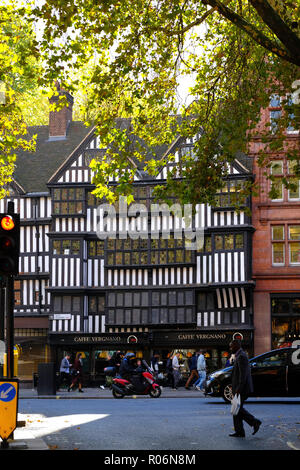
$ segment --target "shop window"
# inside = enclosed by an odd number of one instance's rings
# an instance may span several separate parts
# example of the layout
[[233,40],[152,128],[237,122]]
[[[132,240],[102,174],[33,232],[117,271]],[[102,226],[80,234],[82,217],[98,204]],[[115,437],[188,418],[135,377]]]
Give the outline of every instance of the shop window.
[[292,300],[292,312],[296,314],[300,314],[300,298],[297,298]]
[[[44,363],[48,361],[49,353],[46,339],[48,330],[40,329],[15,329],[15,337],[22,337],[22,341],[18,345],[18,380],[32,380],[34,373],[37,373],[39,363]],[[29,337],[34,337],[33,342]],[[24,340],[25,336],[29,339]]]
[[290,310],[290,300],[287,298],[274,298],[276,299],[272,299],[272,313],[282,314],[285,313],[285,314],[289,314]]
[[271,298],[272,331],[272,348],[276,349],[277,348],[290,345],[295,338],[300,339],[300,297],[296,296],[290,297],[284,296],[282,297],[275,297]]

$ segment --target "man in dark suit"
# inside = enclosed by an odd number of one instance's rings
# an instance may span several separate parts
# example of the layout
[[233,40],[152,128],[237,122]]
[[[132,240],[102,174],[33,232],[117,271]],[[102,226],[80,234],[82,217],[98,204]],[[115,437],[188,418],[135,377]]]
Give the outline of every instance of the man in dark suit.
[[261,421],[257,419],[247,411],[243,406],[244,402],[253,391],[253,386],[250,367],[247,355],[241,347],[241,342],[235,338],[230,344],[230,349],[235,356],[232,374],[232,389],[233,395],[240,395],[241,401],[240,409],[237,415],[233,416],[233,420],[235,432],[229,436],[234,437],[245,437],[245,433],[243,425],[243,420],[253,427],[253,435],[258,431],[261,424]]

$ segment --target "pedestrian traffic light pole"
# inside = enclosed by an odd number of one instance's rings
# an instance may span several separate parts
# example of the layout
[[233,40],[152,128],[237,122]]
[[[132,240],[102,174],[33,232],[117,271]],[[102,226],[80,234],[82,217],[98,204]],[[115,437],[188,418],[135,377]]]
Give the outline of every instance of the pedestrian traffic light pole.
[[[14,374],[14,277],[18,272],[19,257],[20,235],[20,219],[19,214],[14,214],[14,203],[9,200],[6,213],[0,214],[0,274],[3,278],[6,292],[5,301],[5,315],[6,337],[7,372],[7,378],[13,378]],[[4,303],[2,299],[2,308]],[[4,294],[3,289],[1,294]]]
[[[14,202],[8,202],[7,212],[0,214],[0,294],[0,307],[2,311],[0,317],[0,328],[4,328],[3,315],[5,318],[5,323],[6,333],[5,337],[6,347],[6,378],[0,379],[2,393],[7,398],[5,408],[2,407],[0,415],[5,424],[0,428],[1,432],[1,448],[9,448],[8,439],[13,439],[13,432],[17,424],[18,379],[14,378],[14,276],[18,274],[20,239],[20,215],[14,213]],[[3,331],[0,336],[5,336]],[[4,288],[5,286],[5,298],[4,295]]]
[[[0,284],[0,353],[5,352],[2,348],[2,343],[4,346],[5,338],[5,333],[4,335],[5,329],[5,288],[4,279],[1,275]],[[3,375],[3,364],[0,360],[0,377],[4,376]]]
[[7,362],[7,378],[14,378],[14,283],[13,276],[9,275],[7,278],[6,293],[7,293],[6,298],[6,340]]

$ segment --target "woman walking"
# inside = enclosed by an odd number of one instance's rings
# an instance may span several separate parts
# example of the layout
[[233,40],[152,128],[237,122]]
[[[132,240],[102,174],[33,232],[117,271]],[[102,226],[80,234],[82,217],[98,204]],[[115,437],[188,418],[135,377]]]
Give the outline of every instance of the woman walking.
[[74,366],[73,370],[75,374],[73,378],[72,383],[68,390],[70,392],[77,384],[78,386],[78,391],[82,393],[83,393],[82,386],[83,377],[82,364],[82,353],[78,352],[75,359]]

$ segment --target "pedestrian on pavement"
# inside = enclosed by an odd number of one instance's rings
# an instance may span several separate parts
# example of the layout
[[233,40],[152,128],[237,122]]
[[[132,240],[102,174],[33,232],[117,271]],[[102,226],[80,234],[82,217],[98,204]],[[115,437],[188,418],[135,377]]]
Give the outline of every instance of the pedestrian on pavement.
[[190,374],[188,379],[185,385],[185,387],[188,391],[190,388],[190,383],[196,380],[198,380],[199,377],[197,369],[197,359],[198,357],[195,352],[194,352],[191,357],[189,362]]
[[65,383],[69,389],[71,382],[70,366],[71,368],[70,359],[70,355],[71,354],[67,353],[66,354],[62,360],[60,366],[60,386],[61,386]]
[[82,387],[83,377],[82,355],[79,351],[76,355],[76,356],[73,369],[73,374],[74,372],[72,383],[68,390],[69,391],[73,390],[74,387],[78,385],[78,391],[82,393],[83,393]]
[[204,386],[206,379],[206,362],[203,349],[198,352],[197,366],[198,378],[194,385],[197,390],[204,392]]
[[150,363],[150,368],[153,372],[154,377],[157,379],[159,372],[159,361],[160,355],[156,352],[155,352],[152,357]]
[[244,350],[242,349],[240,340],[234,339],[230,344],[230,348],[233,354],[235,354],[235,358],[232,371],[232,389],[233,395],[240,395],[241,405],[237,415],[233,417],[234,430],[236,431],[228,436],[235,437],[245,437],[245,433],[243,425],[243,421],[253,427],[253,435],[258,431],[261,424],[261,421],[257,419],[244,408],[244,402],[253,391],[253,386],[250,367],[248,358]]
[[171,351],[167,356],[166,369],[167,377],[168,381],[168,385],[174,388],[174,380],[172,363],[173,356]]
[[119,351],[115,351],[109,360],[107,364],[107,367],[113,367],[115,370],[116,375],[118,373],[120,368],[121,362],[125,354],[118,350]]
[[173,357],[172,361],[173,375],[174,381],[174,385],[173,390],[177,390],[178,385],[181,379],[180,367],[179,360],[180,354],[178,351]]

